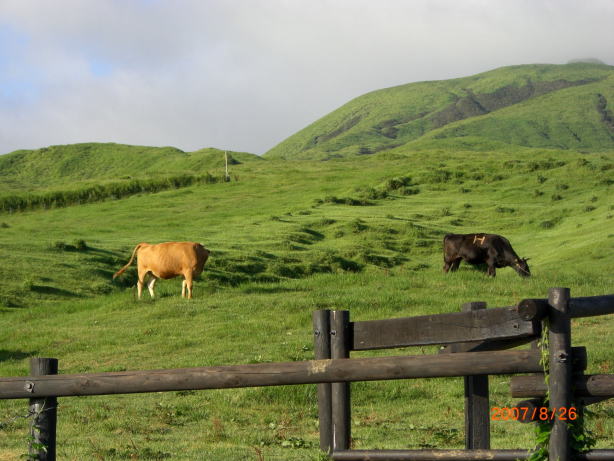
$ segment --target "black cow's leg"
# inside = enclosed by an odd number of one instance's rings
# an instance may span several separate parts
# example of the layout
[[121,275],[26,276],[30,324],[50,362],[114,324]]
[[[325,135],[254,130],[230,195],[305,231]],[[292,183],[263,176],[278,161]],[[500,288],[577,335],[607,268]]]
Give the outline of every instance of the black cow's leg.
[[488,267],[487,274],[490,276],[495,277],[496,275],[496,271],[494,261],[488,261]]
[[456,271],[458,268],[460,261],[460,257],[459,259],[453,260],[448,260],[444,259],[444,264],[443,269],[446,273],[451,270],[452,271]]
[[453,271],[453,272],[458,270],[462,258],[456,258],[451,264],[450,270]]

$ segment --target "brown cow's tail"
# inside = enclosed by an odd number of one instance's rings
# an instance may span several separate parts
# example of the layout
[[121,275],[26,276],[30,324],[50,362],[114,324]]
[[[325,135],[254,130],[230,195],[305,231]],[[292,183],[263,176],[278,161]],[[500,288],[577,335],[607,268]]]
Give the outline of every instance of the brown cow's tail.
[[144,243],[139,243],[134,249],[130,259],[129,262],[118,271],[114,274],[112,278],[114,279],[119,276],[127,270],[130,265],[131,265],[138,250],[143,244]]

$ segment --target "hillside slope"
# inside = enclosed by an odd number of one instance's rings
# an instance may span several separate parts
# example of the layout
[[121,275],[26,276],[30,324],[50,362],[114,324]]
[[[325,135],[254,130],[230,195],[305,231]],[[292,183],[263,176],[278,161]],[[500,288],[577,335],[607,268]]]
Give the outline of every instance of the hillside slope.
[[469,77],[449,80],[414,83],[372,92],[351,101],[283,141],[264,155],[269,158],[304,159],[326,159],[370,154],[425,140],[432,146],[434,140],[460,138],[478,134],[481,139],[472,141],[476,148],[481,148],[483,143],[501,142],[517,146],[597,150],[614,148],[614,67],[600,64],[575,63],[564,65],[528,65],[507,67]]

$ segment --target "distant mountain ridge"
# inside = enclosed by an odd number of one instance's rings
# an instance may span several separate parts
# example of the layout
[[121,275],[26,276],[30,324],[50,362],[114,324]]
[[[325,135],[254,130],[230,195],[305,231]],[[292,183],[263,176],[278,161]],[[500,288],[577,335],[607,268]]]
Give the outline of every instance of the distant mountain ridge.
[[468,77],[448,80],[413,83],[375,91],[358,97],[291,136],[267,152],[264,158],[309,159],[323,159],[366,155],[397,148],[417,148],[439,144],[448,146],[459,138],[476,148],[499,143],[513,146],[600,150],[614,148],[614,67],[597,63],[578,62],[564,65],[525,65],[506,67]]

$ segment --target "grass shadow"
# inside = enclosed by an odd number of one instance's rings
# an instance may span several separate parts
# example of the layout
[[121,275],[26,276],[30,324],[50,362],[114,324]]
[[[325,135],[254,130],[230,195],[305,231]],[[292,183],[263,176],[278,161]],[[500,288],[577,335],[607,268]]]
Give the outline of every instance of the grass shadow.
[[68,290],[58,288],[46,285],[32,285],[30,290],[37,293],[58,296],[79,298],[83,296]]
[[272,294],[292,292],[301,292],[306,290],[298,288],[290,288],[278,286],[276,287],[254,286],[249,286],[241,289],[242,292],[248,294]]

